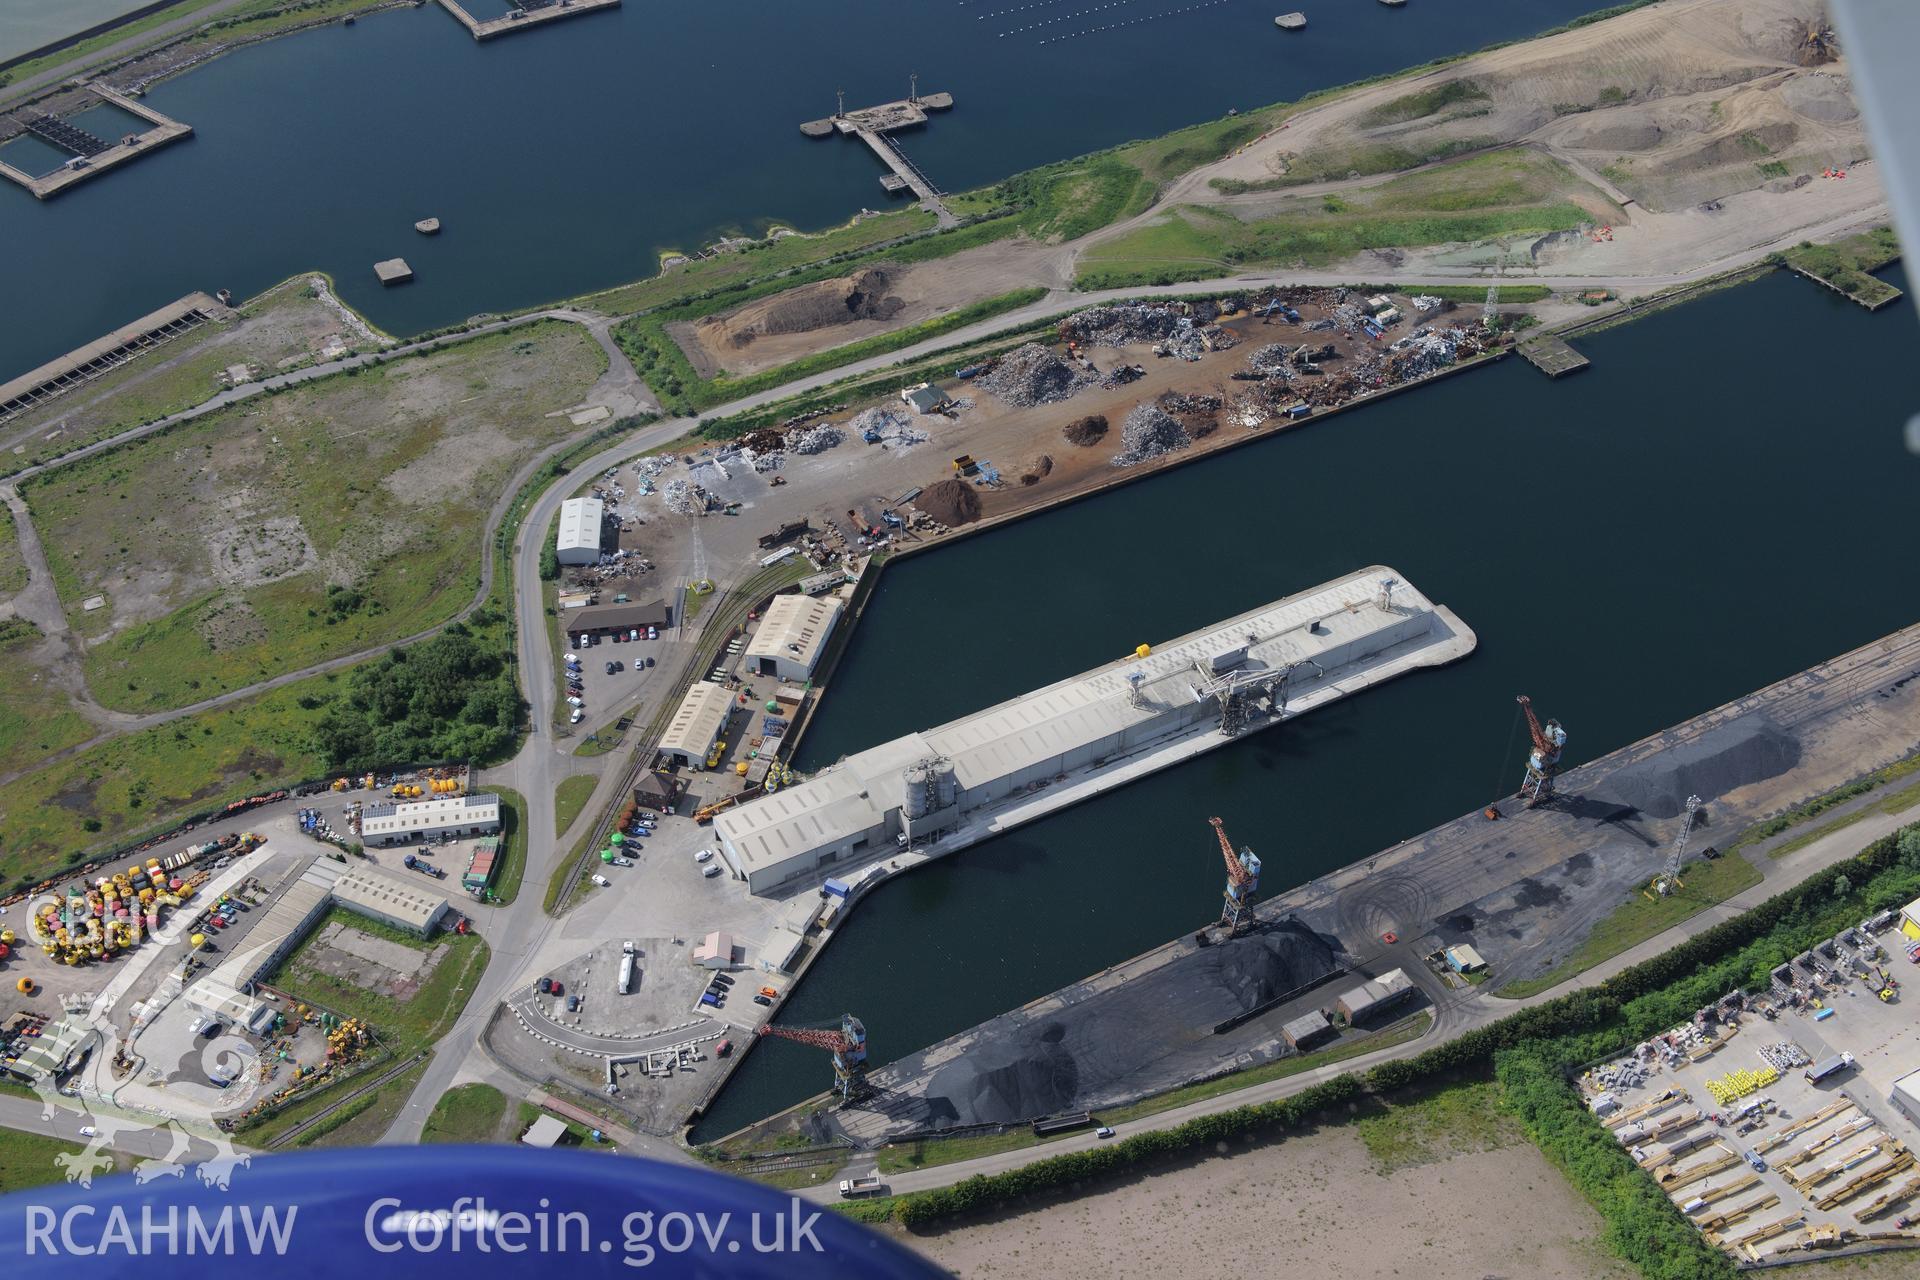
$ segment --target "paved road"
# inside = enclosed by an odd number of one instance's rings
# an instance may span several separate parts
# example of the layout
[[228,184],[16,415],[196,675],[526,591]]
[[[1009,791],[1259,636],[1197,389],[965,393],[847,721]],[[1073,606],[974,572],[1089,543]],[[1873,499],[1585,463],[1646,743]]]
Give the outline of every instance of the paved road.
[[[1854,856],[1863,846],[1914,821],[1912,814],[1876,813],[1782,858],[1770,859],[1767,848],[1804,834],[1798,827],[1748,851],[1764,873],[1760,883],[1552,989],[1519,1001],[1477,992],[1443,1009],[1433,1028],[1420,1039],[1293,1076],[1161,1112],[1136,1123],[1117,1127],[1120,1138],[1132,1131],[1169,1128],[1189,1119],[1245,1104],[1286,1098],[1343,1073],[1363,1071],[1383,1061],[1410,1057],[1513,1012],[1597,984],[1642,961],[1669,950],[1709,926],[1747,910],[1822,869]],[[1004,1172],[1053,1155],[1096,1147],[1101,1141],[1088,1132],[1046,1144],[889,1176],[889,1190],[898,1194],[947,1186],[971,1176]],[[830,1202],[838,1198],[831,1181],[795,1193],[811,1201]],[[874,1166],[871,1155],[851,1160],[847,1169],[864,1174]],[[1860,805],[1875,806],[1887,793],[1875,790]]]
[[188,15],[139,32],[89,53],[58,64],[42,72],[11,84],[0,90],[0,107],[30,97],[47,88],[150,46],[154,46],[215,19],[251,0],[216,0]]

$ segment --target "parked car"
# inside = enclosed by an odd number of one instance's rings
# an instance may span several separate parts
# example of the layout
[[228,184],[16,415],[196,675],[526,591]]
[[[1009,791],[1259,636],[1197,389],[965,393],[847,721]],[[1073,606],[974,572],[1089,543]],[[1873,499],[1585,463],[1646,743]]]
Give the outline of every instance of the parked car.
[[611,882],[605,877],[599,874],[595,874],[591,876],[591,882],[599,887],[605,888],[611,886]]
[[625,867],[630,867],[635,865],[634,859],[623,856],[617,856],[611,860],[610,865]]
[[569,1012],[578,1011],[580,1000],[578,994],[566,996],[566,1005]]
[[552,980],[551,985],[551,993],[556,996],[564,995],[564,984],[559,980]]
[[709,993],[704,993],[700,998],[700,1004],[712,1007],[719,1007],[720,1002],[716,997]]
[[613,661],[609,661],[604,664],[605,673],[609,675],[615,674],[620,668],[620,663]]
[[640,637],[639,629],[635,628],[630,630],[629,639],[634,641],[638,641]]
[[696,863],[707,863],[713,858],[714,854],[713,848],[703,848],[696,853],[695,858]]
[[553,992],[554,988],[553,980],[549,977],[544,977],[539,980],[539,991],[544,994],[549,994]]
[[753,998],[753,1002],[764,1007],[771,1007],[773,1001],[769,998],[763,995],[756,994]]
[[706,878],[712,878],[722,874],[723,868],[719,865],[710,863],[703,868],[702,875]]
[[577,708],[571,712],[569,722],[577,724],[583,719],[583,711]]
[[727,974],[716,974],[713,981],[718,984],[728,987],[734,985],[735,980]]
[[1112,1127],[1106,1126],[1101,1126],[1094,1132],[1097,1139],[1109,1139],[1115,1137],[1115,1131]]
[[653,657],[649,656],[644,659],[646,669],[647,668],[651,668],[655,666],[655,661]]
[[647,640],[657,640],[658,636],[658,628],[650,625],[647,629]]

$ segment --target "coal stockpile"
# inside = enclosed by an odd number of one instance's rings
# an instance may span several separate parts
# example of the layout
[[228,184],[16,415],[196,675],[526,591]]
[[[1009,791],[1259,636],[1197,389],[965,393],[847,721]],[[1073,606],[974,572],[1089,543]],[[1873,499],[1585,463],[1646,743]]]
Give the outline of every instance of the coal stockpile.
[[1086,369],[1070,364],[1049,348],[1029,342],[1002,357],[993,368],[975,379],[975,384],[1009,405],[1021,408],[1062,401],[1098,379],[1098,375]]
[[1649,759],[1628,764],[1604,779],[1586,799],[1630,806],[1643,814],[1660,818],[1676,817],[1684,811],[1688,795],[1699,795],[1710,802],[1741,787],[1785,773],[1798,765],[1801,755],[1801,742],[1763,714],[1752,714],[1712,728],[1697,737],[1667,747]]
[[[1006,1014],[973,1032],[957,1054],[938,1053],[945,1062],[927,1080],[927,1114],[936,1126],[1019,1122],[1051,1114],[1115,1104],[1210,1074],[1249,1048],[1244,1037],[1213,1035],[1214,1026],[1314,984],[1339,968],[1329,940],[1291,924],[1281,923],[1221,944],[1191,950],[1158,968],[1104,988],[1075,1005],[1051,1011]],[[916,1064],[912,1058],[898,1065],[902,1075],[911,1075]],[[1249,1033],[1268,1041],[1276,1033],[1270,1028]]]

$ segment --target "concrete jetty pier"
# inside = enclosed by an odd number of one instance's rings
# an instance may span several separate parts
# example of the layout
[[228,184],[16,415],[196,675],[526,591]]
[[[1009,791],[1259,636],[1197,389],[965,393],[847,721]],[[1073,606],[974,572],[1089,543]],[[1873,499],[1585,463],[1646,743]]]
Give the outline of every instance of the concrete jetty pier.
[[1555,379],[1588,367],[1590,360],[1559,337],[1548,335],[1521,343],[1517,349],[1522,357],[1535,367]]
[[50,173],[36,176],[0,162],[0,175],[26,188],[37,198],[43,200],[167,144],[193,134],[192,127],[169,117],[108,86],[96,83],[87,87],[101,99],[145,121],[151,127],[139,133],[127,135],[117,143],[95,137],[52,117],[39,116],[24,120],[29,131],[59,147],[76,152],[68,162]]
[[1477,638],[1451,611],[1430,601],[1391,569],[1375,566],[1084,673],[957,721],[862,751],[805,781],[716,816],[713,827],[726,860],[755,893],[786,896],[830,876],[865,884],[940,857],[1411,671],[1456,661],[1473,651]]
[[439,0],[442,7],[466,28],[476,41],[484,41],[510,32],[530,29],[543,23],[618,6],[622,0],[519,0],[515,7],[502,17],[486,20],[478,19],[456,0]]
[[120,328],[91,343],[0,385],[0,423],[19,415],[122,366],[140,354],[165,343],[212,319],[228,315],[227,309],[206,293],[194,293]]
[[839,134],[854,135],[869,146],[890,171],[882,180],[883,187],[891,192],[909,188],[923,207],[936,215],[942,227],[957,225],[959,220],[944,203],[944,193],[922,172],[888,135],[901,130],[926,124],[929,112],[951,109],[953,96],[945,92],[922,95],[915,93],[909,98],[849,112],[843,110],[829,118],[803,123],[800,127],[803,135],[818,139]]

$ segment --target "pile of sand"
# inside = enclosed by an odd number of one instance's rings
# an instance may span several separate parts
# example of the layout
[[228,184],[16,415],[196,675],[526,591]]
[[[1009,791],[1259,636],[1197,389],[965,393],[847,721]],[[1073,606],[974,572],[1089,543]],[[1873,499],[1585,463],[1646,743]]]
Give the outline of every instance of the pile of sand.
[[1036,485],[1051,472],[1053,464],[1052,456],[1043,454],[1038,457],[1020,477],[1020,483],[1024,486]]
[[914,500],[914,504],[933,519],[951,527],[966,524],[978,519],[981,513],[981,500],[973,487],[958,479],[946,479],[926,487]]
[[1096,414],[1081,418],[1067,425],[1063,433],[1068,442],[1082,447],[1096,445],[1107,433],[1109,424],[1105,416]]
[[700,322],[695,329],[700,341],[714,351],[747,347],[757,336],[809,332],[864,320],[889,320],[906,305],[902,299],[888,292],[894,282],[884,269],[875,267],[844,277],[803,285]]

